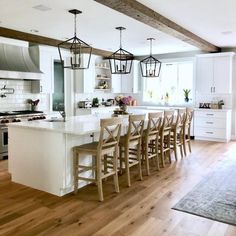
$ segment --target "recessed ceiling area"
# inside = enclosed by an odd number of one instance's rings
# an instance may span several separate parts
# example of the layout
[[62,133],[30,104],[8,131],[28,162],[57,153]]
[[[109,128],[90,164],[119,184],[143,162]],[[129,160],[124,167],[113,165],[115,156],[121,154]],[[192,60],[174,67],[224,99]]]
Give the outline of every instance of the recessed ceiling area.
[[152,37],[156,39],[153,43],[153,54],[161,54],[175,52],[180,52],[197,50],[199,49],[173,37],[159,31],[96,2],[92,0],[49,0],[26,0],[22,1],[14,0],[2,0],[0,3],[0,19],[2,27],[8,28],[29,33],[32,33],[31,30],[36,30],[35,34],[61,40],[72,37],[74,32],[74,19],[72,14],[68,13],[68,10],[76,8],[84,12],[77,17],[77,30],[79,38],[92,45],[93,47],[105,50],[113,51],[119,48],[119,32],[114,28],[118,26],[124,26],[127,30],[123,32],[123,47],[127,50],[136,55],[147,55],[149,52],[149,44],[146,39]]
[[178,24],[195,34],[209,42],[219,47],[236,47],[236,16],[235,12],[236,6],[236,0],[226,0],[222,1],[208,0],[201,1],[197,0],[180,0],[182,1],[174,0],[136,0]]

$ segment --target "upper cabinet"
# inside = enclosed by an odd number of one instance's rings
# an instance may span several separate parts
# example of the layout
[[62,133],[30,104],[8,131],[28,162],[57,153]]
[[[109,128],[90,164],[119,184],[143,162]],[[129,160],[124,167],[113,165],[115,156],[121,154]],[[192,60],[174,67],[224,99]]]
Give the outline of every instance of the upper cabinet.
[[[80,93],[92,93],[94,92],[95,84],[95,61],[97,56],[93,55],[91,55],[90,64],[88,69],[74,70],[75,91],[75,92]],[[88,55],[83,55],[86,57],[88,57]]]
[[37,46],[33,46],[29,48],[32,59],[34,62],[44,74],[42,79],[37,81],[32,81],[32,92],[35,93],[49,93],[53,92],[53,84],[52,86],[53,81],[52,77],[53,73],[52,71],[53,67],[53,59],[52,54],[51,52],[44,49],[44,47]]
[[112,76],[112,92],[115,93],[138,93],[139,85],[138,87],[140,75],[139,70],[139,61],[134,60],[133,63],[131,71],[131,73],[127,74],[118,75],[114,74]]
[[211,94],[226,94],[232,92],[232,71],[233,59],[234,53],[224,53],[206,54],[197,56],[196,61],[196,90],[198,93]]

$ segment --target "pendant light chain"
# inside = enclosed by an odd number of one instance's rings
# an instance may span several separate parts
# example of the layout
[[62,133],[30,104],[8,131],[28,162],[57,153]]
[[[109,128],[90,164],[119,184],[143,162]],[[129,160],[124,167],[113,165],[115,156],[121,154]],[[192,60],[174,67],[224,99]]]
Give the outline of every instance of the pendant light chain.
[[76,37],[77,23],[77,14],[75,14],[74,21],[74,36]]
[[150,56],[152,56],[152,40],[154,39],[150,39]]
[[120,48],[122,48],[122,29],[120,27]]

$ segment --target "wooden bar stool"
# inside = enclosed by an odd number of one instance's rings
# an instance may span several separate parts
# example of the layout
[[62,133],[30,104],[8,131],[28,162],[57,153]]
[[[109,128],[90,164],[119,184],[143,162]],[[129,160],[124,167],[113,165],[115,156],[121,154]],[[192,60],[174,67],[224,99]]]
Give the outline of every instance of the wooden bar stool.
[[160,130],[160,135],[159,143],[162,166],[163,167],[165,167],[165,160],[168,154],[169,161],[171,164],[171,156],[170,147],[171,129],[173,124],[175,111],[173,110],[165,110],[164,113],[164,118],[163,123]]
[[143,131],[142,147],[143,151],[142,149],[143,158],[145,162],[146,166],[147,175],[150,175],[149,160],[154,158],[155,160],[157,170],[159,170],[159,163],[158,146],[158,142],[160,129],[162,125],[163,119],[163,112],[161,111],[159,112],[153,113],[149,113],[148,116],[148,122],[147,129]]
[[186,119],[186,108],[182,108],[177,110],[177,116],[175,121],[171,129],[171,149],[173,149],[175,157],[176,162],[178,158],[177,151],[177,147],[179,147],[182,159],[183,157],[183,152],[184,134],[184,126]]
[[[102,180],[107,177],[113,175],[115,188],[115,192],[119,192],[118,175],[117,165],[118,159],[118,150],[119,150],[118,146],[120,137],[122,120],[121,118],[111,118],[107,119],[101,119],[100,124],[101,129],[100,130],[100,134],[99,141],[81,145],[73,148],[74,156],[74,193],[76,194],[78,190],[78,181],[83,180],[93,182],[97,184],[99,196],[99,200],[103,202],[103,197]],[[92,155],[93,160],[93,164],[90,166],[84,166],[79,163],[81,153],[82,154]],[[111,154],[112,161],[112,168],[109,168],[109,172],[107,167],[105,172],[104,170],[104,156]],[[88,171],[93,172],[95,171],[95,178],[90,178],[80,175],[83,173]]]
[[184,153],[186,157],[186,145],[188,144],[189,151],[191,154],[191,136],[190,138],[191,125],[194,113],[194,109],[192,108],[187,108],[186,111],[186,118],[185,123],[183,129],[183,141]]
[[122,173],[123,163],[125,163],[125,168],[127,181],[127,185],[131,187],[130,174],[130,167],[135,166],[133,165],[138,165],[140,180],[142,180],[141,158],[141,147],[142,137],[144,125],[145,115],[130,115],[129,118],[129,122],[127,134],[121,137],[119,145],[120,145],[120,151],[119,155],[120,163],[120,169]]

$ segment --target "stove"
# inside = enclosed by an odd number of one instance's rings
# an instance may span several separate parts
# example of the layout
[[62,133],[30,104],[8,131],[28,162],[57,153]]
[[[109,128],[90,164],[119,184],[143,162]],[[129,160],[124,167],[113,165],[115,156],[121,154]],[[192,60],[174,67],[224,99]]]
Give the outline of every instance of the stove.
[[34,111],[26,110],[23,110],[19,111],[12,111],[0,112],[0,160],[3,159],[7,159],[8,155],[8,131],[7,124],[9,123],[25,121],[29,121],[46,119],[46,118],[45,114],[41,111]]

